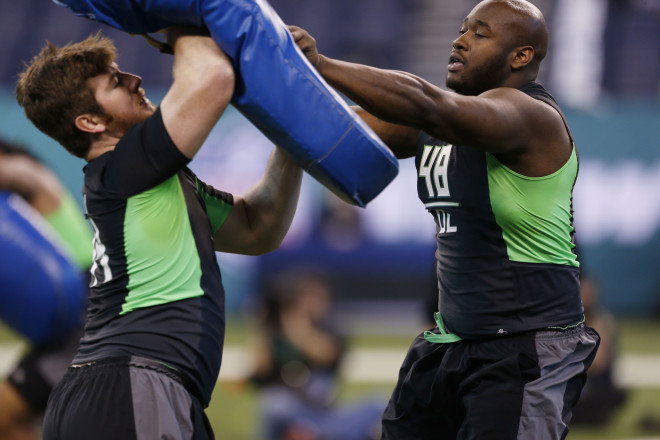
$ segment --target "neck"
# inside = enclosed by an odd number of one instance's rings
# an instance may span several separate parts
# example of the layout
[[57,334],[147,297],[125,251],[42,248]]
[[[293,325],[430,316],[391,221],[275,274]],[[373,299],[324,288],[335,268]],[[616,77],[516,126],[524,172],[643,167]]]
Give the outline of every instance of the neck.
[[501,85],[504,87],[509,87],[519,89],[529,82],[537,80],[535,75],[520,75],[518,76],[511,76],[508,81]]
[[112,136],[104,135],[101,138],[93,142],[87,155],[85,158],[87,162],[92,160],[109,151],[114,150],[119,139]]

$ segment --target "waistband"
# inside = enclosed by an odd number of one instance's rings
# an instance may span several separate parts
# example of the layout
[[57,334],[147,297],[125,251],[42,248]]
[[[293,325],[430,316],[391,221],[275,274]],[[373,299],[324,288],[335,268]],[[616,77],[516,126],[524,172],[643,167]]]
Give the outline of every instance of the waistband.
[[205,409],[209,404],[202,398],[192,380],[176,368],[160,361],[148,358],[137,356],[126,356],[111,356],[84,363],[72,364],[70,368],[76,370],[83,370],[89,368],[104,366],[126,366],[147,369],[163,374],[184,386],[188,393],[197,400]]
[[[583,314],[582,317],[578,322],[561,326],[552,326],[538,329],[530,330],[523,332],[510,334],[506,332],[496,334],[489,337],[479,338],[481,340],[497,339],[509,336],[514,337],[521,334],[536,333],[540,338],[559,334],[568,335],[578,332],[585,328],[585,317]],[[435,312],[434,317],[438,332],[434,332],[435,329],[424,332],[424,337],[428,342],[435,343],[453,343],[463,340],[461,337],[447,330],[440,312]]]

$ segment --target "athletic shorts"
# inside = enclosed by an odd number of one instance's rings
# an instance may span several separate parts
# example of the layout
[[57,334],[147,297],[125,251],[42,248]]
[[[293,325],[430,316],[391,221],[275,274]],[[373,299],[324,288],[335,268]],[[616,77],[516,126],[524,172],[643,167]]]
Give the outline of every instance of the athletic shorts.
[[464,340],[446,344],[428,342],[422,333],[413,342],[400,370],[398,381],[383,416],[382,440],[437,440],[452,439],[507,440],[520,439],[539,440],[562,439],[566,437],[573,408],[577,402],[586,379],[586,373],[595,356],[600,339],[594,330],[583,325],[566,330],[544,330],[483,340]]
[[57,382],[63,377],[76,353],[82,333],[82,329],[70,336],[66,341],[59,345],[41,348],[34,348],[21,358],[18,364],[8,376],[8,381],[11,385],[26,402],[30,409],[38,413],[44,413],[51,391]]
[[44,419],[43,440],[151,440],[158,439],[181,440],[205,440],[214,438],[212,430],[201,403],[186,387],[186,381],[172,369],[153,360],[133,356],[106,358],[86,364],[71,366],[51,394]]

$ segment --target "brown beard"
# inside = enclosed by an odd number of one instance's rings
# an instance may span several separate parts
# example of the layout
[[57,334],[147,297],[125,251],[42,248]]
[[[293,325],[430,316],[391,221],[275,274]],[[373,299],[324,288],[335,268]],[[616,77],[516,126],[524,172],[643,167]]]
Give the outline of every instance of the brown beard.
[[110,134],[120,137],[124,135],[132,126],[147,119],[149,115],[144,115],[140,114],[138,118],[138,116],[130,118],[120,117],[114,116],[110,114],[105,113],[101,116],[104,118],[106,126],[106,131]]

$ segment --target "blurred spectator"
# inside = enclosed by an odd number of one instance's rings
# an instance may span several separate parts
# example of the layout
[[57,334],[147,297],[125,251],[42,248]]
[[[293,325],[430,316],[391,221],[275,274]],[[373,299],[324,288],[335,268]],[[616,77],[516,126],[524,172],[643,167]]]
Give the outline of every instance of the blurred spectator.
[[358,208],[345,202],[335,195],[325,190],[319,222],[317,236],[326,246],[339,251],[351,251],[363,244],[365,237],[362,222],[358,210]]
[[573,412],[572,425],[577,426],[604,426],[610,421],[612,416],[622,405],[626,399],[626,392],[614,382],[613,370],[618,351],[616,336],[617,329],[613,315],[600,304],[598,296],[598,283],[590,276],[581,276],[581,291],[586,323],[593,328],[600,334],[601,342],[594,360],[587,374],[587,380],[579,401]]
[[[1,314],[24,323],[14,329],[28,338],[33,325],[40,326],[39,319],[50,319],[51,316],[36,313],[39,304],[27,304],[23,307],[16,307],[24,300],[43,299],[43,304],[52,292],[61,300],[63,296],[86,290],[83,271],[91,266],[92,250],[92,235],[82,213],[54,174],[26,151],[17,146],[0,141],[0,190],[9,191],[29,203],[19,210],[28,221],[24,223],[12,223],[14,219],[1,217],[8,232],[0,234],[0,255],[4,258],[23,258],[25,263],[34,266],[29,269],[30,277],[15,279],[23,275],[2,270],[0,304]],[[84,308],[70,312],[74,328],[40,344],[37,340],[6,378],[0,382],[0,438],[4,440],[38,440],[40,431],[40,424],[51,389],[64,374],[77,349],[82,330]],[[44,243],[52,243],[51,247],[37,247],[42,242],[25,240],[17,232],[24,233],[27,238],[31,233],[44,235]],[[20,241],[26,251],[25,255],[16,255],[12,245]],[[66,278],[63,274],[69,272],[77,274],[80,270],[80,276]],[[64,315],[63,310],[53,309],[51,313]],[[60,252],[71,258],[58,259]],[[60,265],[52,266],[54,261],[60,261]],[[61,329],[57,328],[49,333],[53,334]],[[24,230],[29,225],[35,229]],[[19,286],[17,290],[9,286]],[[35,298],[33,294],[44,296]]]
[[331,293],[329,284],[322,275],[316,272],[299,269],[278,275],[268,286],[259,318],[259,329],[255,346],[255,371],[250,380],[260,388],[259,409],[263,434],[259,437],[268,440],[366,440],[378,438],[381,417],[386,401],[379,399],[348,406],[339,405],[336,401],[336,384],[342,359],[346,349],[345,341],[331,324]]

